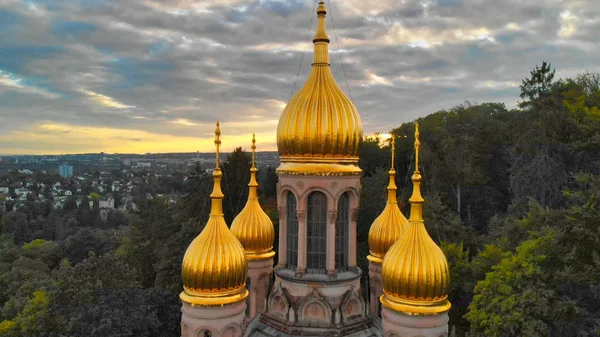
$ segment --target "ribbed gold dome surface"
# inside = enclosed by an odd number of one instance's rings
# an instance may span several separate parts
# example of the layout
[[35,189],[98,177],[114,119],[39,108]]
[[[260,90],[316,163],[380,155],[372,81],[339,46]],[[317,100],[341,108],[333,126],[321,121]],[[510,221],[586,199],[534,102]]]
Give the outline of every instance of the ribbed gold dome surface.
[[388,250],[395,242],[399,240],[409,225],[408,221],[399,209],[397,201],[395,179],[396,172],[394,166],[395,143],[392,139],[391,157],[391,167],[389,174],[388,196],[387,203],[383,211],[375,220],[371,226],[368,237],[368,242],[370,254],[367,258],[372,262],[381,264],[384,257]]
[[425,228],[422,213],[424,200],[421,195],[420,188],[421,177],[418,167],[418,160],[419,136],[417,123],[415,136],[416,162],[416,169],[412,177],[414,186],[412,195],[410,199],[411,207],[410,225],[406,232],[387,252],[382,264],[383,294],[380,301],[384,307],[410,315],[431,315],[441,313],[450,309],[450,303],[447,299],[448,295],[450,274],[446,257],[442,251],[429,236]]
[[256,178],[256,174],[258,170],[255,165],[255,150],[256,148],[254,135],[253,134],[252,145],[252,166],[250,170],[249,196],[246,205],[233,221],[231,227],[231,231],[241,243],[245,250],[248,260],[264,259],[274,256],[273,245],[275,233],[272,221],[259,205],[257,192],[258,184]]
[[277,131],[277,145],[282,162],[356,163],[358,162],[358,147],[363,135],[360,117],[356,108],[337,85],[331,72],[328,51],[329,38],[325,29],[325,20],[326,10],[322,0],[317,10],[318,20],[318,28],[313,40],[315,47],[312,69],[307,81],[304,86],[290,101],[281,114]]
[[249,295],[245,287],[248,268],[246,254],[241,244],[228,228],[223,217],[222,204],[223,195],[220,184],[222,175],[219,165],[219,155],[220,135],[219,124],[217,123],[215,142],[217,146],[216,168],[213,172],[214,184],[213,191],[210,196],[212,200],[210,217],[203,231],[191,242],[184,256],[182,264],[182,274],[184,291],[179,295],[182,300],[193,305],[214,306],[242,301]]

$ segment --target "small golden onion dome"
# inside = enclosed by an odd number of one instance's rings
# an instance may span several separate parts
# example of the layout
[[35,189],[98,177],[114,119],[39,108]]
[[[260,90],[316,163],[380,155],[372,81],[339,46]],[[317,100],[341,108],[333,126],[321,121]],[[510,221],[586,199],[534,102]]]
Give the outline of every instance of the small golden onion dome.
[[[325,29],[325,22],[326,10],[322,0],[317,8],[318,27],[313,40],[314,46],[314,54],[311,72],[304,86],[289,102],[281,114],[277,130],[277,144],[282,163],[278,171],[301,171],[303,166],[296,163],[303,163],[308,164],[305,169],[338,171],[342,174],[357,174],[361,172],[356,165],[358,161],[358,149],[363,133],[362,125],[358,111],[352,102],[337,85],[331,71],[328,50],[329,38]],[[332,164],[332,167],[323,167],[323,163]],[[348,164],[355,167],[347,168]]]
[[423,206],[424,200],[421,195],[420,188],[421,177],[418,167],[419,132],[417,123],[415,133],[416,169],[412,177],[414,188],[410,199],[411,205],[410,224],[408,229],[398,241],[388,250],[383,260],[382,266],[383,294],[380,299],[383,306],[389,309],[411,315],[434,315],[448,311],[451,305],[448,300],[449,282],[450,275],[447,260],[444,254],[427,233],[423,219]]
[[210,217],[204,229],[189,245],[184,256],[182,264],[183,291],[180,295],[181,300],[193,305],[204,306],[218,306],[241,301],[247,299],[248,293],[245,286],[248,269],[246,254],[241,244],[228,228],[223,217],[222,203],[223,195],[220,184],[222,175],[219,164],[220,129],[217,121],[215,143],[217,147],[216,156],[216,167],[213,173],[214,182],[213,191],[210,196],[212,200]]
[[395,145],[395,140],[392,135],[391,158],[391,168],[389,172],[388,198],[387,203],[383,211],[375,220],[372,224],[369,232],[368,239],[369,251],[368,260],[375,263],[381,264],[386,253],[393,244],[399,240],[409,225],[408,220],[401,212],[398,206],[396,195],[397,188],[395,184],[395,178],[396,172],[394,167]]
[[255,158],[256,142],[253,134],[252,145],[252,166],[250,170],[249,196],[246,205],[233,221],[231,227],[231,231],[241,243],[246,252],[247,260],[253,260],[270,258],[275,255],[273,248],[274,236],[275,236],[273,224],[268,216],[259,205],[257,192],[258,184],[256,179],[256,175],[258,170],[255,165]]

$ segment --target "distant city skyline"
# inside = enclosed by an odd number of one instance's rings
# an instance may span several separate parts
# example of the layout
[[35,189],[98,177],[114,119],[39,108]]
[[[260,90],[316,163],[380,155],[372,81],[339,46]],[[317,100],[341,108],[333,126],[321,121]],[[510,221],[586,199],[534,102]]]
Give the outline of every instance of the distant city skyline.
[[[215,120],[220,120],[224,152],[240,146],[247,150],[255,132],[259,151],[274,151],[278,118],[292,91],[298,92],[308,75],[312,53],[311,39],[315,29],[314,0],[206,0],[202,1],[114,0],[72,0],[38,1],[5,0],[0,3],[0,152],[4,154],[135,153],[211,152]],[[572,77],[585,71],[598,71],[597,33],[600,29],[600,2],[579,0],[404,0],[327,0],[332,69],[340,87],[352,97],[363,121],[365,134],[385,133],[402,124],[442,109],[449,109],[464,102],[501,102],[513,109],[519,100],[519,85],[534,67],[548,60],[557,71],[556,78]]]

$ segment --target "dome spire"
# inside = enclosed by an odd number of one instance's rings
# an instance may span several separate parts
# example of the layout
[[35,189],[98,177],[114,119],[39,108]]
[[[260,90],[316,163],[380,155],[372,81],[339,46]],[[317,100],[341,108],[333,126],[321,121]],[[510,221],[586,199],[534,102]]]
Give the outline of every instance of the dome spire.
[[389,183],[387,188],[388,194],[387,203],[383,211],[375,220],[372,224],[369,231],[368,238],[369,251],[370,253],[367,257],[368,260],[375,263],[381,264],[384,257],[389,248],[397,241],[398,241],[409,226],[408,221],[399,209],[397,201],[397,187],[395,183],[395,177],[396,173],[395,166],[395,138],[393,134],[390,140],[391,146],[391,164],[389,172]]
[[220,168],[219,156],[219,152],[221,143],[220,136],[221,134],[219,121],[217,121],[216,126],[214,143],[216,147],[216,166],[213,172],[213,190],[210,196],[212,201],[211,205],[211,209],[210,216],[223,216],[222,200],[224,196],[221,189],[221,182],[222,172]]
[[397,187],[395,183],[395,177],[396,173],[395,166],[395,138],[393,134],[390,140],[391,146],[391,167],[389,173],[389,183],[387,188],[388,192],[388,203],[392,203],[397,204],[397,194],[396,196]]
[[273,250],[273,243],[275,234],[273,224],[268,216],[259,204],[257,190],[259,186],[256,177],[258,170],[255,163],[256,153],[256,141],[254,133],[252,139],[252,163],[250,171],[249,193],[246,205],[234,219],[231,226],[231,231],[241,243],[245,250],[248,260],[254,260],[271,258],[276,254]]
[[387,252],[382,264],[383,294],[380,301],[384,307],[411,315],[433,315],[448,311],[451,305],[448,300],[449,282],[449,270],[447,260],[443,252],[431,238],[427,232],[423,218],[423,206],[424,200],[421,194],[421,175],[419,169],[419,158],[420,138],[418,121],[415,126],[415,170],[412,176],[413,186],[413,193],[409,200],[411,204],[410,224],[405,234]]
[[322,65],[329,66],[330,64],[328,50],[328,45],[330,41],[329,37],[326,31],[326,24],[325,20],[327,11],[326,10],[324,2],[320,1],[317,9],[318,23],[317,29],[313,40],[314,46],[315,44],[314,51],[313,66]]
[[248,295],[245,285],[248,271],[248,267],[246,255],[241,244],[228,228],[223,215],[221,181],[222,174],[219,161],[219,153],[221,142],[219,121],[216,125],[214,143],[216,147],[216,164],[213,173],[214,185],[210,197],[212,201],[209,219],[201,233],[191,242],[185,253],[182,264],[183,292],[179,295],[183,301],[192,305],[211,306],[219,306],[244,300]]
[[419,124],[420,123],[416,122],[415,129],[415,140],[414,144],[415,152],[415,170],[412,177],[413,185],[413,192],[411,197],[409,200],[411,204],[411,211],[409,220],[411,223],[415,221],[419,222],[423,222],[423,206],[424,200],[421,194],[421,175],[419,169],[419,155],[420,141]]
[[256,199],[258,198],[257,190],[258,186],[257,179],[256,181],[256,176],[258,169],[256,168],[255,161],[255,157],[256,143],[255,134],[253,133],[251,150],[252,148],[252,165],[250,171],[250,182],[248,186],[249,186],[249,198]]

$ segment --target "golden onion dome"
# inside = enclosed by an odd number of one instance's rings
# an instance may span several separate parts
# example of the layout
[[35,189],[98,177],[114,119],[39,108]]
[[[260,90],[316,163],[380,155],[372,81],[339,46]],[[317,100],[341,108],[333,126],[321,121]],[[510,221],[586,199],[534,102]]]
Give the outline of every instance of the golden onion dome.
[[401,212],[398,206],[396,195],[397,188],[395,184],[395,178],[396,172],[394,166],[395,144],[395,139],[392,137],[391,158],[391,168],[389,172],[388,198],[387,203],[382,213],[373,222],[369,231],[368,240],[369,249],[370,253],[367,260],[376,263],[381,264],[386,253],[393,244],[400,239],[402,235],[408,227],[409,224],[407,219]]
[[297,170],[302,165],[295,165],[291,163],[307,163],[312,169],[324,169],[322,163],[332,164],[335,170],[348,173],[359,174],[360,170],[356,167],[345,167],[349,164],[355,166],[358,162],[358,148],[362,138],[362,125],[358,111],[352,102],[337,85],[331,71],[328,50],[329,38],[325,29],[325,22],[326,10],[322,0],[317,8],[318,22],[318,27],[313,40],[314,46],[314,54],[311,72],[304,86],[290,101],[281,114],[277,130],[277,145],[282,164],[279,170]]
[[255,158],[256,142],[253,134],[252,145],[252,166],[250,170],[249,196],[246,205],[233,221],[231,227],[231,231],[241,243],[245,250],[248,260],[253,260],[270,258],[274,256],[273,245],[275,234],[273,224],[268,215],[264,212],[259,203],[257,191],[258,186],[256,175],[258,170],[255,165]]
[[449,282],[450,275],[447,260],[441,249],[435,243],[428,234],[423,222],[423,206],[424,200],[421,195],[420,188],[421,177],[418,167],[419,132],[417,123],[415,135],[416,169],[412,177],[414,188],[410,199],[411,205],[410,225],[405,234],[387,251],[382,264],[383,294],[380,301],[384,307],[410,315],[432,315],[448,311],[451,305],[448,300]]
[[223,217],[222,203],[223,195],[220,184],[222,175],[219,164],[220,129],[217,121],[215,143],[217,147],[216,156],[216,167],[213,173],[214,183],[213,190],[210,196],[212,200],[211,210],[209,219],[204,229],[189,245],[184,256],[182,264],[183,292],[179,295],[182,300],[193,305],[208,306],[218,306],[241,301],[246,299],[248,292],[245,287],[248,268],[246,255],[241,244],[228,228]]

